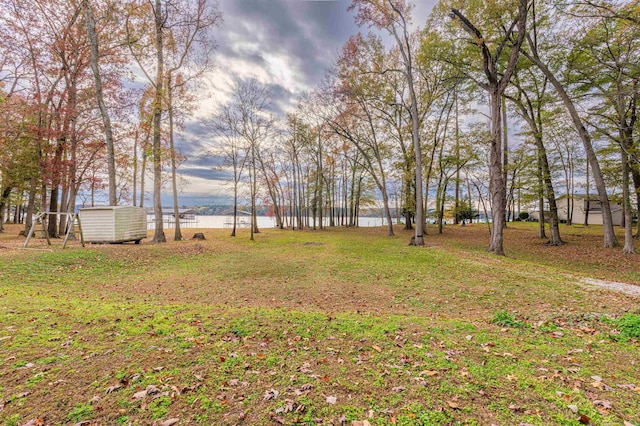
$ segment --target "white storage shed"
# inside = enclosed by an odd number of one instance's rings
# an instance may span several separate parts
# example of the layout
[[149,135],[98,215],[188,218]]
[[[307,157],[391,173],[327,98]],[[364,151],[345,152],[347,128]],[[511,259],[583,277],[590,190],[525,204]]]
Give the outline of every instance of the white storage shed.
[[99,207],[83,208],[79,212],[83,238],[85,242],[98,243],[119,243],[133,241],[137,244],[147,236],[147,227],[146,212],[143,208],[132,206],[103,206]]

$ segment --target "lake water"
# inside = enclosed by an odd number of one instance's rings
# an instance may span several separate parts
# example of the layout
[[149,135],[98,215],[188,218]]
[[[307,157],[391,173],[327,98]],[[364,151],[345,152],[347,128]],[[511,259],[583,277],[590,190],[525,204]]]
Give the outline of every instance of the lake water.
[[[231,228],[233,218],[229,216],[203,215],[196,215],[193,220],[189,219],[181,221],[182,228]],[[373,227],[382,226],[382,218],[366,217],[359,217],[359,227]],[[258,228],[274,228],[276,224],[275,218],[264,216],[257,216]],[[238,217],[239,222],[243,221],[245,224],[249,222],[247,217]],[[149,222],[149,229],[153,229],[153,217],[151,216]],[[172,228],[172,224],[165,223],[165,226]],[[324,220],[327,227],[328,225],[328,220]]]

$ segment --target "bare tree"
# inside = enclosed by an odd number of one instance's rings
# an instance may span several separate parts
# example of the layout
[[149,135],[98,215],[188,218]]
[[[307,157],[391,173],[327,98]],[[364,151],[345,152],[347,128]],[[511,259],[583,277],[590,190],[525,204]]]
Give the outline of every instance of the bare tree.
[[411,7],[405,0],[385,0],[381,1],[369,0],[353,0],[350,9],[357,9],[356,22],[361,25],[365,24],[386,30],[395,40],[400,53],[403,67],[402,71],[406,80],[410,99],[411,131],[415,161],[416,209],[415,219],[416,225],[415,233],[411,245],[424,246],[424,217],[423,194],[422,161],[418,99],[416,94],[414,70],[414,60],[410,40],[409,28]]
[[[127,41],[132,55],[140,69],[154,89],[152,120],[153,125],[152,153],[154,184],[154,233],[153,242],[166,242],[163,226],[163,217],[161,196],[162,182],[162,161],[161,157],[163,97],[165,64],[165,34],[169,17],[169,7],[173,3],[169,1],[156,0],[147,3],[139,1],[133,3],[133,9],[128,13],[126,23]],[[153,31],[147,32],[150,20],[153,24]],[[155,75],[151,70],[155,67]]]
[[233,222],[231,236],[236,237],[238,206],[238,197],[239,185],[242,179],[247,159],[246,147],[242,138],[237,129],[236,117],[232,105],[228,104],[222,106],[217,115],[201,121],[203,126],[217,136],[211,155],[222,157],[223,167],[231,168],[233,181]]
[[82,7],[84,14],[86,31],[90,46],[90,55],[91,67],[95,81],[96,97],[104,127],[105,138],[107,153],[108,184],[109,200],[109,205],[113,206],[117,205],[116,185],[116,176],[114,144],[112,128],[110,116],[105,104],[103,90],[102,78],[99,67],[99,45],[93,9],[90,0],[83,0]]
[[167,64],[166,77],[166,100],[169,119],[169,145],[171,160],[171,174],[175,223],[174,240],[178,241],[182,239],[178,209],[178,198],[176,168],[176,154],[174,138],[176,112],[179,108],[175,101],[176,95],[184,91],[189,83],[202,76],[205,71],[211,67],[211,55],[215,47],[215,40],[208,30],[220,23],[221,15],[217,8],[217,5],[210,0],[193,0],[191,1],[183,1],[175,7],[175,14],[180,17],[171,21],[167,26],[167,32],[169,36],[166,48],[166,60]]
[[257,174],[258,170],[259,152],[261,145],[271,137],[274,127],[274,117],[270,112],[272,96],[268,89],[254,79],[241,82],[233,94],[229,104],[223,108],[224,114],[223,123],[230,135],[236,135],[244,141],[244,148],[248,167],[252,218],[250,240],[255,240],[254,235],[257,231],[256,203],[258,188]]

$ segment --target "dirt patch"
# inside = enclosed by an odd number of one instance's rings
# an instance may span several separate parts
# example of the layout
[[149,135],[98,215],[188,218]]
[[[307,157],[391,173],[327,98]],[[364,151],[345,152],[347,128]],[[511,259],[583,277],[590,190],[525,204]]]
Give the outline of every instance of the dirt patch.
[[[633,283],[640,281],[637,262],[629,260],[628,256],[623,256],[621,247],[613,248],[603,248],[602,226],[560,225],[561,237],[566,244],[559,246],[549,246],[544,243],[548,240],[539,238],[537,224],[529,223],[509,223],[504,233],[504,248],[508,258],[530,262],[559,269],[580,276],[609,281]],[[474,224],[463,226],[445,226],[443,234],[437,234],[429,227],[430,234],[424,238],[430,244],[441,244],[446,247],[459,249],[465,251],[486,252],[489,242],[489,234],[485,224]],[[615,231],[619,241],[623,241],[622,228],[616,226]]]
[[580,281],[585,284],[589,287],[594,287],[602,289],[605,289],[622,293],[636,297],[640,297],[640,286],[631,284],[621,283],[622,282],[609,281],[591,278],[584,278]]

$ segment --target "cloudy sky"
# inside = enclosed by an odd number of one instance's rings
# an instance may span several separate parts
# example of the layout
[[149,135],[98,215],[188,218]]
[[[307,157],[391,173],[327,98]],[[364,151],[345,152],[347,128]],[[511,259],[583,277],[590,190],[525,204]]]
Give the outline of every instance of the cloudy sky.
[[[180,195],[180,204],[189,205],[213,204],[223,202],[221,198],[231,189],[223,184],[227,177],[224,172],[212,169],[212,159],[202,155],[210,141],[197,125],[198,119],[214,112],[217,105],[228,96],[239,81],[254,78],[268,86],[274,97],[274,105],[277,111],[283,112],[291,109],[297,97],[316,86],[322,79],[326,69],[334,60],[349,37],[359,31],[366,32],[368,28],[358,28],[354,23],[353,14],[347,11],[350,0],[320,1],[288,0],[219,0],[224,24],[214,32],[219,46],[215,54],[216,71],[208,77],[208,89],[178,145],[183,152],[189,156],[189,160],[180,167],[179,172],[188,183]],[[423,26],[435,0],[421,0],[413,12],[415,25]],[[169,204],[170,198],[166,196],[164,204]]]

